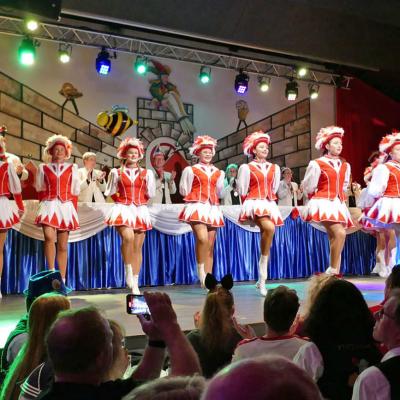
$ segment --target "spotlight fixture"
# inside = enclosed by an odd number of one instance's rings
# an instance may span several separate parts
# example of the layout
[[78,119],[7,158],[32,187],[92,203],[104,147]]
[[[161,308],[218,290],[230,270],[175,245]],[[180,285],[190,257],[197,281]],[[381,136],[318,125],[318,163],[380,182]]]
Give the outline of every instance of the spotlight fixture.
[[70,44],[64,43],[60,43],[58,53],[59,61],[62,63],[67,63],[69,62],[71,57],[72,47]]
[[135,62],[134,66],[134,70],[140,75],[144,75],[147,71],[148,66],[147,65],[148,63],[147,58],[141,56],[137,56]]
[[211,68],[206,66],[201,66],[199,76],[201,83],[206,84],[210,82],[211,78]]
[[234,86],[235,90],[238,94],[244,94],[247,92],[248,88],[249,76],[241,70],[240,70],[238,75],[235,78],[235,82]]
[[25,21],[25,26],[28,31],[33,32],[37,30],[39,26],[38,21],[37,21],[34,19],[30,18]]
[[18,52],[18,57],[20,64],[24,65],[25,66],[29,66],[34,64],[36,55],[36,49],[39,45],[39,43],[28,36],[26,36],[22,41],[19,47]]
[[308,69],[306,67],[302,66],[303,67],[298,67],[297,70],[297,76],[301,78],[306,76],[308,72]]
[[268,91],[270,86],[271,81],[271,77],[259,76],[258,79],[259,86],[261,91],[264,92]]
[[298,93],[298,86],[297,82],[292,79],[291,78],[287,84],[286,83],[285,95],[288,101],[294,101],[297,99]]
[[96,61],[95,63],[97,72],[101,75],[108,75],[111,70],[111,59],[110,61],[111,56],[104,46],[97,56]]
[[319,94],[319,85],[315,84],[310,84],[309,87],[309,95],[311,99],[317,99]]

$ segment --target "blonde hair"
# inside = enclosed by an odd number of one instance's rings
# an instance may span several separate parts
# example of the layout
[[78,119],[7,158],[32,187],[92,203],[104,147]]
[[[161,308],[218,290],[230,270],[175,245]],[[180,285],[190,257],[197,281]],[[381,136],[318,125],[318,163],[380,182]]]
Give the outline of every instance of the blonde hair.
[[21,349],[11,366],[5,380],[0,396],[1,400],[10,400],[18,399],[20,392],[20,385],[36,367],[45,361],[47,352],[46,349],[45,338],[50,327],[56,319],[59,312],[70,308],[70,301],[63,295],[52,293],[47,293],[38,297],[33,303],[29,311],[28,324],[28,339]]
[[232,320],[232,316],[234,309],[234,300],[231,292],[220,286],[213,291],[208,293],[202,313],[200,325],[200,334],[202,343],[210,352],[230,345],[230,341],[229,339],[234,331]]
[[323,288],[329,283],[334,281],[338,279],[334,275],[330,275],[322,273],[318,275],[313,275],[308,281],[308,285],[306,297],[302,311],[302,318],[307,318],[311,308],[314,303],[317,296],[321,290]]

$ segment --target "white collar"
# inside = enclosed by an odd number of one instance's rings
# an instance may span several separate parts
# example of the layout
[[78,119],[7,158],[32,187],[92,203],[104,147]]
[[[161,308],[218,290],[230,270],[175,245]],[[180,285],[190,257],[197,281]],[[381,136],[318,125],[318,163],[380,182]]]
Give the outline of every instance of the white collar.
[[400,346],[398,347],[396,347],[388,351],[383,357],[381,361],[381,362],[386,361],[396,356],[400,356]]

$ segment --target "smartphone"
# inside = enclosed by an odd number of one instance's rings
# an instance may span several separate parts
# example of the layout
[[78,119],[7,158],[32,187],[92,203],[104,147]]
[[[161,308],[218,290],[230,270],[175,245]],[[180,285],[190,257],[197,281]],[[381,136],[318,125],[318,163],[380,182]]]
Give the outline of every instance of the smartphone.
[[126,309],[128,314],[135,315],[150,315],[150,311],[143,295],[128,294],[126,297]]

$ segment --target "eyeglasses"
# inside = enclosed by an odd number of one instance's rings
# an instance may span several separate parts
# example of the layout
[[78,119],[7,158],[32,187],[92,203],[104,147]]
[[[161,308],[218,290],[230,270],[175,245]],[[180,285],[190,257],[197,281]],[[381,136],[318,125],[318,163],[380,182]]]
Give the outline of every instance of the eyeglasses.
[[382,308],[382,309],[374,313],[374,318],[377,320],[379,320],[383,318],[384,315],[390,319],[395,320],[395,317],[390,315],[386,313],[385,312],[384,308]]

